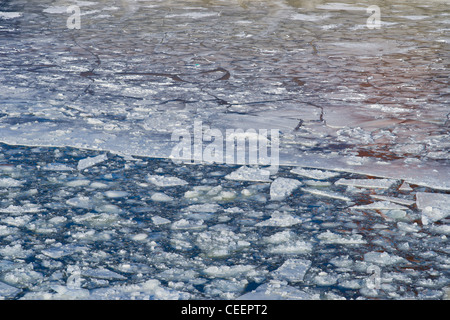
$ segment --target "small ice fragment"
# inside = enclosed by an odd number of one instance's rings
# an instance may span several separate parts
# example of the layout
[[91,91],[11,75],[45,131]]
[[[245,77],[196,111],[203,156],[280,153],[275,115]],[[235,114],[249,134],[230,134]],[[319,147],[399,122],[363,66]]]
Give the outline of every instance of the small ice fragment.
[[395,197],[391,197],[379,195],[371,195],[371,197],[372,197],[379,200],[383,200],[391,202],[396,203],[403,205],[410,206],[416,203],[414,202],[416,201],[404,199]]
[[51,171],[74,171],[75,169],[71,167],[64,164],[56,163],[50,163],[41,168],[44,170]]
[[332,198],[345,201],[351,201],[351,199],[338,193],[325,191],[312,188],[302,188],[303,191],[316,195],[321,196]]
[[303,221],[299,218],[288,214],[274,214],[270,219],[257,223],[256,226],[261,227],[265,226],[286,227],[292,226],[300,223]]
[[109,280],[123,280],[127,279],[127,278],[117,273],[112,271],[105,268],[100,268],[96,269],[92,269],[82,270],[81,273],[82,276]]
[[313,169],[315,170],[308,170],[301,167],[298,167],[291,170],[291,173],[297,174],[311,179],[320,180],[326,180],[335,177],[339,175],[339,173],[335,172],[325,171],[319,170]]
[[288,196],[297,188],[302,184],[301,182],[295,179],[294,179],[279,177],[274,180],[271,184],[270,189],[270,196],[272,201],[282,201]]
[[368,209],[371,210],[407,210],[408,208],[404,206],[400,205],[387,201],[377,201],[379,202],[370,203],[372,204],[362,205],[352,206],[351,209],[355,209],[364,210]]
[[23,13],[19,12],[0,12],[0,18],[5,19],[11,19],[21,17]]
[[241,167],[235,171],[225,176],[226,179],[233,180],[242,181],[265,182],[271,182],[270,175],[270,171],[268,170],[263,169],[244,166]]
[[341,185],[357,187],[368,188],[376,188],[387,189],[391,187],[396,181],[397,180],[389,179],[346,179],[342,178],[335,182],[336,185]]
[[175,14],[170,14],[165,16],[165,18],[176,18],[185,17],[193,19],[200,19],[213,16],[217,16],[221,15],[217,12],[185,12],[187,13]]
[[66,185],[70,187],[77,187],[86,186],[90,184],[90,181],[86,179],[75,179],[77,180],[73,180],[66,182]]
[[338,234],[333,233],[328,230],[326,232],[322,233],[317,236],[319,240],[323,243],[330,244],[354,245],[356,245],[368,243],[363,239],[362,235],[357,234],[346,236],[342,236]]
[[243,295],[237,298],[237,300],[308,300],[312,299],[312,296],[306,292],[293,287],[286,284],[280,281],[271,281],[271,282],[263,284],[254,290]]
[[86,247],[71,245],[72,244],[66,245],[57,244],[50,247],[41,251],[43,254],[51,258],[56,259],[70,255],[76,252],[85,250],[87,249]]
[[5,298],[9,298],[14,296],[18,294],[21,290],[15,287],[9,285],[3,282],[0,282],[0,300]]
[[6,208],[0,208],[0,213],[18,214],[27,213],[34,213],[39,212],[42,210],[40,206],[35,204],[26,204],[22,206],[17,206],[11,205]]
[[274,254],[295,254],[293,255],[302,254],[307,254],[311,252],[313,248],[312,244],[301,240],[297,240],[292,242],[282,243],[268,248],[268,252]]
[[171,221],[168,219],[158,216],[154,216],[150,219],[152,219],[153,224],[157,225],[161,225],[170,223]]
[[101,212],[107,213],[111,214],[120,213],[121,211],[120,207],[119,207],[115,205],[109,204],[104,204],[106,205],[102,205],[95,208],[96,211]]
[[438,221],[450,216],[450,195],[446,194],[439,193],[417,192],[416,195],[416,204],[418,209],[422,211],[422,223],[425,225]]
[[156,175],[147,175],[147,180],[157,186],[162,187],[168,187],[184,185],[188,184],[186,181],[181,179],[177,177],[168,176]]
[[171,224],[173,225],[170,227],[175,230],[190,230],[201,229],[207,227],[202,223],[205,221],[201,220],[197,220],[193,221],[191,220],[181,219]]
[[108,198],[119,198],[126,197],[128,194],[128,192],[124,191],[115,191],[109,190],[111,191],[106,191],[105,194]]
[[80,171],[93,166],[106,160],[107,160],[107,156],[106,154],[102,154],[97,156],[83,159],[78,162],[77,169]]
[[93,208],[93,204],[92,200],[88,197],[82,196],[78,196],[80,197],[75,197],[67,200],[66,203],[69,205],[76,207],[82,208],[89,209]]
[[157,202],[168,202],[173,201],[173,198],[163,193],[157,192],[151,196],[151,200]]
[[0,181],[0,187],[7,187],[5,188],[14,187],[20,187],[23,183],[23,181],[16,180],[11,178],[1,178]]
[[213,213],[219,210],[221,207],[220,205],[212,203],[205,203],[207,204],[202,204],[192,205],[188,207],[183,209],[184,212],[189,212],[189,213],[193,212],[202,213]]
[[374,252],[369,252],[365,254],[364,255],[364,261],[371,263],[372,263],[383,266],[387,266],[399,263],[406,261],[404,258],[385,252],[378,252],[372,251]]
[[213,266],[207,267],[204,271],[205,274],[211,277],[218,278],[232,278],[251,272],[255,270],[255,267],[251,265],[235,265],[231,266]]
[[132,240],[139,241],[141,241],[145,240],[148,236],[148,235],[144,233],[140,233],[132,236]]
[[293,283],[302,281],[306,273],[311,265],[311,261],[303,259],[289,259],[284,262],[282,266],[275,270],[272,274],[275,278],[288,281]]
[[407,182],[403,182],[401,186],[399,187],[399,191],[411,191],[413,190],[409,185]]

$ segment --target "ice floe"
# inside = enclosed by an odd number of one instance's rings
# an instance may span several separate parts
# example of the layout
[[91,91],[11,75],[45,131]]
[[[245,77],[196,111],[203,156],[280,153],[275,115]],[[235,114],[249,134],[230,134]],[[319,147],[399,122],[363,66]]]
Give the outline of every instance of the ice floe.
[[446,194],[434,193],[420,192],[416,192],[416,204],[418,208],[422,213],[422,220],[423,224],[427,224],[435,222],[443,219],[450,216],[450,195]]
[[78,170],[81,171],[90,167],[94,166],[99,163],[103,162],[108,159],[106,154],[102,154],[94,157],[91,157],[80,160],[79,161],[77,167]]
[[366,188],[374,188],[387,189],[391,187],[395,182],[396,184],[396,180],[388,179],[346,179],[342,178],[335,182],[336,185],[342,185],[355,187]]
[[287,197],[296,189],[302,184],[301,182],[295,179],[288,178],[278,177],[271,183],[270,190],[270,200],[275,201],[281,201],[285,199]]
[[324,171],[315,169],[307,169],[300,167],[299,167],[292,169],[291,172],[292,173],[306,177],[312,179],[321,180],[325,180],[330,179],[334,177],[336,177],[340,175],[340,173],[328,171]]
[[242,167],[241,167],[235,171],[225,176],[226,179],[233,180],[242,181],[265,182],[271,182],[270,176],[271,172],[269,170],[263,169],[244,166]]
[[312,188],[302,188],[303,191],[316,195],[324,197],[336,199],[346,201],[350,201],[352,200],[348,197],[343,195],[336,192],[328,191]]
[[303,281],[305,275],[311,265],[311,261],[303,259],[288,259],[277,269],[270,274],[276,279],[285,280],[291,283],[299,282]]
[[398,210],[396,209],[403,210],[407,210],[408,208],[404,206],[393,203],[389,201],[378,201],[365,205],[356,205],[351,207],[352,209],[363,210]]
[[186,181],[177,177],[166,176],[160,175],[147,175],[147,180],[153,184],[160,187],[167,187],[180,186],[188,184]]

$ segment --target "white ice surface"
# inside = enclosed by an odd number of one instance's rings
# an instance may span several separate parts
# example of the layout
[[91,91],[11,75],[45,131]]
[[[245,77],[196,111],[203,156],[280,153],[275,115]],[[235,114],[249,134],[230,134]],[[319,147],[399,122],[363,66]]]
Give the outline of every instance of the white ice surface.
[[83,159],[78,162],[77,169],[80,171],[93,166],[106,160],[107,160],[107,156],[106,154],[102,154],[97,156],[84,159]]
[[400,205],[387,201],[378,201],[373,203],[365,205],[358,205],[350,207],[353,209],[364,210],[370,209],[368,210],[394,210],[398,209],[403,210],[407,210],[408,208],[404,206]]
[[450,216],[450,195],[437,193],[418,192],[416,195],[416,203],[418,208],[422,213],[422,223],[426,224],[438,221],[447,217]]
[[303,191],[316,195],[325,197],[332,198],[345,201],[350,201],[351,199],[341,194],[335,192],[327,191],[311,188],[302,188]]
[[19,293],[21,290],[13,286],[12,286],[0,281],[0,300],[5,299],[9,298],[7,297],[12,297]]
[[176,186],[185,185],[188,183],[187,182],[177,177],[173,177],[160,175],[147,175],[147,180],[157,186],[162,187],[169,187]]
[[270,199],[273,201],[281,201],[285,199],[287,197],[296,189],[302,184],[301,182],[295,179],[279,177],[274,180],[271,184],[270,189]]
[[357,187],[368,188],[377,188],[386,189],[396,182],[395,180],[389,179],[340,179],[334,183],[337,185],[341,185]]
[[242,181],[265,182],[271,182],[270,175],[270,171],[268,170],[243,166],[241,167],[235,171],[225,176],[226,179],[233,180]]
[[339,175],[341,173],[335,172],[326,171],[311,169],[307,169],[300,167],[298,167],[291,170],[291,173],[297,174],[311,179],[322,180],[324,180],[332,178]]
[[237,298],[237,300],[310,300],[315,297],[306,292],[293,287],[288,285],[282,281],[273,281],[260,285],[258,288]]
[[285,280],[292,283],[299,282],[303,281],[305,275],[311,265],[311,261],[303,259],[288,259],[277,269],[270,274],[276,279]]

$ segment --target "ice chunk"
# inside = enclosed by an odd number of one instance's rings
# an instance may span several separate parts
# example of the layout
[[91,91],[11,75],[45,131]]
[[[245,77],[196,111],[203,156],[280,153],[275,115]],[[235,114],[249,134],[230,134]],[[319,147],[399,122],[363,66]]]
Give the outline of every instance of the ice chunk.
[[0,178],[0,187],[7,187],[5,188],[14,187],[20,187],[25,182],[17,180],[10,178]]
[[18,294],[21,290],[13,286],[11,286],[3,282],[0,282],[0,299],[10,298],[13,297]]
[[202,223],[205,221],[201,220],[196,220],[194,221],[190,220],[182,219],[172,223],[172,224],[171,228],[177,230],[186,230],[201,229],[207,227]]
[[308,242],[300,240],[299,240],[291,242],[283,243],[277,245],[271,246],[268,248],[268,252],[274,254],[307,254],[311,252],[313,248],[312,244]]
[[93,208],[94,205],[92,199],[88,197],[84,196],[80,196],[78,197],[72,198],[67,200],[66,203],[69,205],[76,207],[82,208],[89,209]]
[[119,220],[119,216],[115,214],[103,213],[96,214],[91,212],[84,215],[82,215],[74,216],[72,219],[75,223],[79,223],[84,224],[88,226],[95,227],[105,227],[109,226],[113,224]]
[[153,223],[156,225],[158,225],[167,224],[171,222],[170,220],[159,216],[154,216],[151,218]]
[[31,255],[33,251],[24,249],[21,244],[17,244],[15,245],[11,245],[3,246],[0,250],[0,255],[14,259],[15,258],[25,259],[26,258]]
[[312,188],[302,188],[303,191],[316,195],[321,196],[327,197],[345,201],[351,201],[351,199],[338,193],[329,191],[325,191]]
[[112,271],[105,268],[99,268],[97,269],[91,269],[83,270],[81,271],[81,275],[87,277],[91,277],[100,279],[113,280],[123,280],[127,279],[127,278],[117,273]]
[[268,170],[263,169],[244,166],[241,167],[235,171],[225,176],[226,179],[233,180],[242,181],[265,182],[271,182],[270,175],[270,171]]
[[422,223],[425,225],[438,221],[450,216],[450,194],[433,193],[421,192],[416,192],[416,204],[418,208],[422,213]]
[[98,300],[144,300],[172,300],[189,299],[190,295],[189,294],[166,288],[161,285],[160,281],[152,279],[142,283],[127,285],[122,285],[96,289],[92,290],[89,299]]
[[27,213],[34,213],[39,212],[42,210],[40,206],[35,204],[26,204],[22,206],[17,206],[11,205],[6,208],[0,208],[0,213],[18,214]]
[[147,180],[157,186],[162,187],[166,187],[179,186],[188,184],[186,181],[181,179],[177,177],[168,176],[156,175],[147,175]]
[[327,232],[322,233],[318,235],[318,239],[322,241],[321,242],[329,244],[335,244],[352,245],[356,245],[368,243],[363,239],[362,235],[357,234],[351,235],[345,237],[331,232],[328,229]]
[[71,255],[76,252],[87,250],[87,247],[82,246],[78,246],[70,244],[66,245],[62,245],[59,243],[41,251],[43,254],[51,258],[56,259],[70,255]]
[[93,166],[104,161],[108,159],[107,155],[106,154],[102,154],[94,157],[90,157],[85,159],[83,159],[78,162],[77,169],[80,171]]
[[291,173],[297,174],[311,179],[320,180],[325,180],[341,175],[337,172],[325,171],[314,169],[305,169],[301,167],[298,167],[291,170]]
[[285,178],[281,177],[277,177],[271,184],[270,189],[270,196],[272,201],[282,201],[288,196],[297,188],[302,184],[301,182],[295,179]]
[[188,206],[188,207],[183,209],[184,212],[193,213],[191,212],[202,213],[213,213],[218,211],[221,207],[220,205],[212,203],[208,203],[204,204],[200,204]]
[[75,179],[77,180],[73,180],[66,182],[66,185],[70,187],[77,187],[86,186],[90,184],[90,181],[86,179]]
[[165,16],[165,18],[178,18],[185,17],[193,19],[200,19],[213,16],[217,16],[220,14],[217,12],[185,12],[187,13],[175,14],[170,14]]
[[289,259],[284,262],[282,266],[281,266],[273,272],[272,271],[272,276],[277,279],[286,280],[293,283],[302,281],[306,273],[311,265],[311,261],[303,259]]
[[306,292],[293,287],[288,285],[281,281],[271,281],[271,282],[263,284],[254,290],[243,295],[237,298],[237,300],[311,300],[313,297]]
[[20,12],[0,12],[0,18],[5,19],[12,19],[20,17],[24,14]]
[[224,265],[226,266],[213,266],[207,267],[204,271],[204,273],[208,276],[216,278],[233,278],[237,276],[241,276],[250,273],[254,273],[255,271],[255,266],[249,265],[238,265],[228,266]]
[[374,252],[369,252],[364,254],[364,261],[369,262],[367,263],[372,263],[383,266],[387,266],[404,262],[407,261],[403,258],[386,252],[378,252],[372,251]]
[[56,163],[50,163],[41,168],[44,170],[51,171],[74,171],[75,169],[71,167],[64,164]]
[[342,178],[335,182],[336,185],[343,185],[356,187],[369,188],[376,188],[387,189],[391,187],[395,182],[396,184],[396,180],[390,179],[346,179]]
[[151,200],[157,202],[168,202],[173,201],[173,198],[163,193],[157,192],[151,196]]
[[314,281],[317,285],[322,286],[330,286],[336,284],[338,280],[338,275],[330,274],[329,274],[325,272],[321,272],[316,276],[314,277]]
[[377,195],[371,195],[371,197],[372,197],[379,200],[383,200],[391,202],[396,203],[403,205],[410,206],[416,203],[415,202],[415,201],[394,197],[392,197]]
[[399,188],[399,191],[411,191],[413,190],[409,185],[407,182],[403,182]]
[[351,209],[366,210],[366,209],[373,210],[407,210],[408,208],[404,206],[400,205],[387,201],[377,201],[379,202],[370,203],[372,204],[362,205],[352,206]]
[[24,215],[26,216],[21,216],[13,217],[9,216],[1,220],[2,222],[13,226],[20,227],[25,225],[30,222],[30,220],[33,218],[30,216],[28,216]]
[[109,190],[111,191],[106,191],[105,194],[108,198],[119,198],[126,197],[128,194],[128,192],[124,191],[115,191]]
[[133,235],[131,238],[132,240],[137,241],[142,241],[146,239],[147,239],[148,235],[145,233],[140,233]]
[[261,227],[265,226],[284,227],[288,227],[302,222],[302,220],[298,217],[283,213],[275,212],[270,219],[258,223],[255,225]]

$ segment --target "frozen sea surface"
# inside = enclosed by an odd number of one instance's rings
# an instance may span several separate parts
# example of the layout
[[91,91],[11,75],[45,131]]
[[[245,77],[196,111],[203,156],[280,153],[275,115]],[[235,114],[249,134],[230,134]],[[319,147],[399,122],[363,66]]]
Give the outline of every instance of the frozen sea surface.
[[[367,28],[369,1],[221,1],[217,0],[163,1],[94,1],[38,0],[25,6],[23,1],[13,0],[0,3],[0,142],[0,277],[0,298],[147,299],[234,298],[327,299],[352,298],[444,298],[448,295],[450,158],[448,82],[449,41],[448,32],[449,2],[445,0],[423,1],[385,1],[380,5],[381,29]],[[193,133],[201,121],[203,134],[231,129],[279,130],[280,171],[265,167],[176,163],[167,160],[177,143],[170,138],[177,129]],[[74,11],[66,10],[74,4],[80,9],[80,28],[72,29]]]

